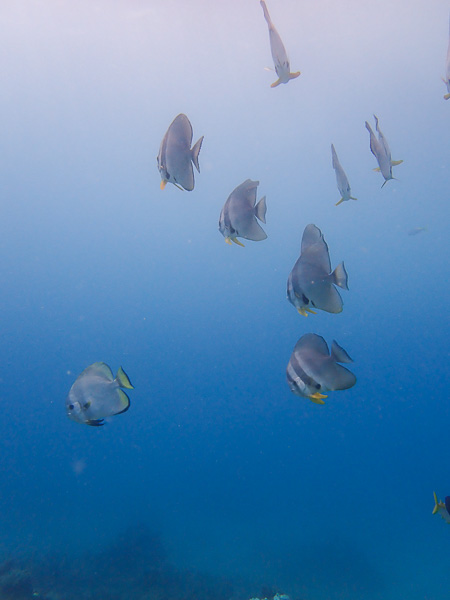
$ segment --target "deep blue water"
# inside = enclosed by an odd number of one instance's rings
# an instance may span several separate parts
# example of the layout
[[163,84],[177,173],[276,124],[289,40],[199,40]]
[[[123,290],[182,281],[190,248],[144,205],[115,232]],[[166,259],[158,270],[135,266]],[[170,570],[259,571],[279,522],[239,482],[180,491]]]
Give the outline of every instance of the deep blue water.
[[[0,141],[1,254],[0,549],[3,558],[98,555],[130,531],[146,526],[159,536],[172,566],[238,583],[233,595],[250,599],[265,585],[298,599],[447,600],[450,596],[449,553],[450,527],[432,513],[434,490],[440,498],[449,495],[448,308],[450,103],[443,100],[449,5],[443,0],[387,3],[314,1],[272,0],[267,6],[290,54],[292,70],[302,70],[300,78],[274,90],[267,28],[258,2],[155,1],[4,1],[0,9],[0,103],[2,122]],[[343,292],[344,312],[300,317],[285,298],[286,279],[298,255],[303,228],[315,222],[329,245],[333,267],[344,259],[351,291]],[[284,371],[297,338],[311,331],[342,344],[353,358],[357,385],[348,391],[330,393],[324,408],[290,394]],[[106,361],[115,373],[121,364],[134,384],[130,410],[97,429],[75,424],[66,417],[64,400],[76,376],[93,361]],[[160,141],[172,119],[184,111],[194,126],[194,140],[205,135],[194,192],[182,192],[170,185],[160,192],[156,158]],[[231,190],[248,177],[260,181],[258,196],[267,195],[267,241],[227,247],[217,228],[220,210]],[[375,112],[395,158],[405,160],[382,190],[364,124]],[[334,207],[339,197],[331,164],[332,141],[358,200]],[[415,226],[428,228],[414,237],[407,234]]]

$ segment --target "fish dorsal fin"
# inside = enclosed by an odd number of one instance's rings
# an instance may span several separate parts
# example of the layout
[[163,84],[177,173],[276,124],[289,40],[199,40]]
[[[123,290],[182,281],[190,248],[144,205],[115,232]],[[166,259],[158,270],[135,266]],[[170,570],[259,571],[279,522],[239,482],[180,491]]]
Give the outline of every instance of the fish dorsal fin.
[[332,160],[332,166],[335,170],[336,169],[338,168],[340,164],[333,144],[331,144]]
[[331,348],[331,358],[335,361],[339,363],[352,363],[353,361],[344,348],[342,348],[334,339]]
[[311,224],[306,227],[302,238],[301,253],[303,259],[308,262],[315,265],[319,269],[323,270],[326,275],[330,274],[331,268],[331,264],[328,247],[325,241],[322,233],[319,228],[312,224]]
[[266,222],[265,217],[267,209],[266,204],[266,195],[259,200],[255,207],[255,214],[258,219],[265,224]]
[[242,193],[242,199],[251,206],[254,208],[256,201],[257,188],[259,184],[259,181],[254,181],[250,179],[247,179],[235,190],[240,192],[238,193]]
[[305,227],[302,238],[301,247],[301,251],[302,253],[310,246],[318,242],[324,238],[321,231],[318,227],[313,224],[310,224]]
[[329,357],[329,349],[327,344],[323,337],[313,333],[309,333],[302,336],[298,341],[293,352],[301,354],[307,353],[308,355],[313,354],[319,355],[323,357]]
[[82,375],[92,375],[101,376],[113,382],[114,377],[112,372],[110,368],[106,363],[102,362],[96,362],[91,365],[84,370]]
[[199,161],[198,160],[199,155],[204,137],[203,135],[195,144],[191,150],[191,158],[194,165],[199,173],[200,173]]

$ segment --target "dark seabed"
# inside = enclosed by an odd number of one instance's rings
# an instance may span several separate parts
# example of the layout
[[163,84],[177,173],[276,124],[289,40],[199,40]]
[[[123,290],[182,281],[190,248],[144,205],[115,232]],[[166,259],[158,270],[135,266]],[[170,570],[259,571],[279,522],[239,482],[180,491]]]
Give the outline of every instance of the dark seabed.
[[[433,513],[433,490],[441,499],[450,494],[448,305],[450,104],[443,99],[449,11],[448,1],[317,1],[267,0],[268,9],[300,77],[275,89],[267,27],[258,0],[220,2],[169,0],[3,0],[0,7],[1,219],[0,524],[0,599],[95,600],[244,600],[287,594],[294,600],[447,600],[450,596],[450,526]],[[286,280],[299,254],[302,232],[309,222],[319,226],[329,246],[333,268],[343,259],[350,279],[342,313],[300,316],[286,298]],[[323,407],[290,393],[284,372],[297,339],[309,331],[339,342],[354,359],[355,387],[330,393]],[[95,429],[68,420],[64,401],[78,374],[95,361],[105,361],[115,373],[121,365],[132,380],[131,409]],[[205,135],[193,192],[180,191],[170,184],[161,192],[156,157],[163,134],[177,114],[186,113],[194,128],[194,141]],[[257,198],[267,195],[267,240],[229,247],[218,230],[219,213],[230,192],[247,178],[260,181]],[[384,189],[364,124],[377,114],[395,160],[403,159]],[[340,196],[331,163],[332,142],[358,200],[335,205]]]

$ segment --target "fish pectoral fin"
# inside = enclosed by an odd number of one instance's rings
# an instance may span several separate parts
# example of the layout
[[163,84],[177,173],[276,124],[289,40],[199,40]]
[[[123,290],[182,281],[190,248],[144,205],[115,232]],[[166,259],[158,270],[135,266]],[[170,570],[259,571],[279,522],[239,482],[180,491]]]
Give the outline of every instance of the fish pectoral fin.
[[164,190],[165,186],[166,188],[167,180],[162,180],[160,185],[160,189],[163,190]]
[[378,172],[382,171],[381,170],[380,167],[375,167],[377,168],[373,168],[373,171]]
[[312,314],[316,314],[318,313],[308,308],[303,309],[308,313]]
[[281,82],[279,78],[278,80],[272,83],[270,87],[273,88],[277,87]]
[[391,160],[391,166],[395,166],[399,165],[403,163],[403,160]]
[[336,206],[340,205],[343,201],[344,203],[344,198],[342,198],[334,205]]
[[308,314],[304,308],[297,308],[298,313],[303,316],[307,317],[308,315]]
[[243,243],[242,243],[238,240],[236,239],[238,238],[231,238],[231,241],[238,245],[242,247],[245,247]]

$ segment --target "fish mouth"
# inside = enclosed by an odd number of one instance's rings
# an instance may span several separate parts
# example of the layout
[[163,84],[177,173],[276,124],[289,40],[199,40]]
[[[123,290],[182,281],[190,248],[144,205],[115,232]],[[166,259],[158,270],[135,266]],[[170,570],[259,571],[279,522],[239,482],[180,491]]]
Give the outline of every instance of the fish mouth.
[[161,190],[164,190],[165,186],[166,188],[167,180],[163,179],[161,182],[160,187]]

